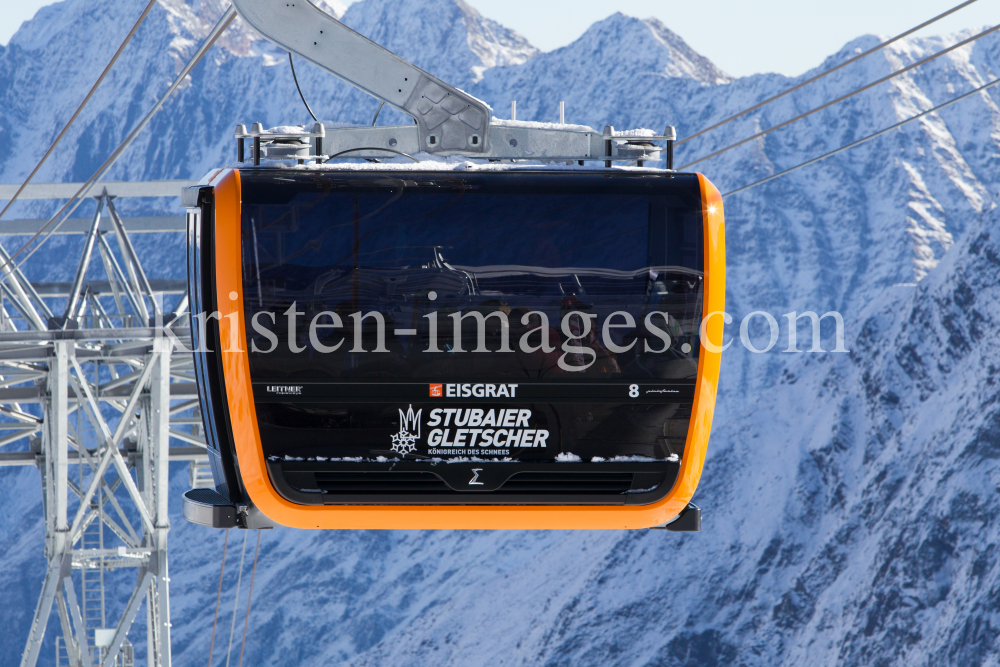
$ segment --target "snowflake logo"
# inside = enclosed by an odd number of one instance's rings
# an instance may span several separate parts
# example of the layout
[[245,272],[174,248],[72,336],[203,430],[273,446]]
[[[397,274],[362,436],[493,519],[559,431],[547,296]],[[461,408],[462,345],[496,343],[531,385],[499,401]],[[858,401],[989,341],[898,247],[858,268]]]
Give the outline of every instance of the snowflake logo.
[[396,452],[403,455],[411,453],[416,450],[416,442],[420,439],[421,421],[422,409],[414,412],[411,404],[408,410],[405,414],[400,408],[399,412],[400,420],[400,432],[392,435],[392,451]]
[[412,452],[416,449],[415,444],[418,437],[405,431],[400,431],[402,432],[392,435],[392,442],[393,442],[391,450],[404,455]]

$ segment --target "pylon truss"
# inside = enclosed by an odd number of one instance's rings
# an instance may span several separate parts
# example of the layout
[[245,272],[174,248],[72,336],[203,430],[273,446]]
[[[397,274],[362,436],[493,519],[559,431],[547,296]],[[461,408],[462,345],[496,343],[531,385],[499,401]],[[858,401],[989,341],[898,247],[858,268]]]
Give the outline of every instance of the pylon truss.
[[[0,284],[0,465],[36,465],[41,472],[47,569],[21,662],[22,667],[35,667],[54,605],[62,634],[56,640],[56,664],[80,667],[132,665],[132,647],[126,636],[145,601],[148,665],[162,667],[170,666],[169,570],[167,557],[169,461],[189,460],[193,485],[210,485],[191,356],[186,347],[175,349],[175,343],[188,342],[187,300],[180,289],[155,293],[107,189],[97,199],[74,278],[68,289],[41,289],[29,281],[0,244],[0,262],[5,263]],[[117,619],[108,613],[123,607],[122,603],[107,604],[105,577],[121,577],[125,568],[135,568],[135,584]],[[144,196],[163,196],[155,187]],[[176,302],[167,311],[165,299]]]

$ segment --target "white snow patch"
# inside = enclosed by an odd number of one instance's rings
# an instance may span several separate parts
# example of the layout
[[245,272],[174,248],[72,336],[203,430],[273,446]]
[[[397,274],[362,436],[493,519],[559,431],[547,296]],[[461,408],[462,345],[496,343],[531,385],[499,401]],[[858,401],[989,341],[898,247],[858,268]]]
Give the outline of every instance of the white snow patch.
[[629,130],[615,131],[613,136],[618,137],[641,137],[662,136],[660,133],[650,129],[644,128],[638,128]]
[[278,126],[268,129],[267,132],[273,134],[308,134],[310,130],[301,124],[297,126]]
[[679,461],[679,457],[675,454],[665,459],[660,459],[651,457],[639,456],[617,456],[609,459],[609,462],[649,462],[668,461],[675,462]]
[[509,457],[497,458],[464,457],[456,457],[458,458],[440,459],[436,458],[431,460],[434,462],[442,462],[450,464],[455,463],[473,462],[480,463],[505,462],[518,462]]
[[491,121],[491,124],[501,127],[536,129],[559,130],[570,131],[597,132],[597,130],[585,125],[551,123],[547,122],[529,121],[518,121],[506,119],[499,119],[494,117]]
[[[650,167],[614,166],[609,169],[601,166],[597,160],[580,167],[575,161],[568,165],[563,161],[526,160],[515,163],[477,163],[463,156],[455,156],[444,158],[424,153],[417,153],[412,156],[418,161],[414,162],[402,156],[391,156],[379,157],[380,163],[374,164],[366,161],[350,162],[339,161],[330,163],[299,165],[292,160],[282,161],[268,161],[258,168],[283,169],[305,171],[365,171],[374,172],[455,171],[498,172],[521,171],[572,171],[608,173],[613,170],[620,171],[652,173],[666,173],[665,169]],[[236,170],[247,166],[234,163],[227,166]]]

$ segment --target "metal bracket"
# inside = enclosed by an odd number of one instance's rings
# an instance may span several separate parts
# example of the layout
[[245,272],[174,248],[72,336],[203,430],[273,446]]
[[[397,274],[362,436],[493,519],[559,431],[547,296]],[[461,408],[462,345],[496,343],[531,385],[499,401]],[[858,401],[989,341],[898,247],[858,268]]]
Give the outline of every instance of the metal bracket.
[[700,508],[690,502],[685,509],[680,512],[674,519],[665,524],[651,527],[653,529],[660,529],[672,532],[700,532],[701,528],[701,513]]
[[[665,150],[667,157],[667,170],[672,169],[672,148],[676,133],[669,125],[662,136],[638,131],[615,132],[613,127],[607,126],[603,133],[585,126],[573,125],[540,128],[531,122],[495,121],[489,128],[489,150],[471,157],[496,161],[538,161],[554,163],[582,163],[588,161],[603,161],[608,168],[614,162],[633,162],[642,167],[646,161],[661,160]],[[300,133],[265,131],[260,123],[254,123],[248,133],[244,124],[236,125],[237,156],[238,162],[251,161],[257,167],[264,161],[296,160],[301,164],[311,160],[321,163],[329,159],[366,159],[389,158],[399,155],[409,157],[421,151],[419,129],[416,125],[392,126],[359,126],[325,130],[319,122],[310,131],[303,127]],[[247,137],[255,141],[248,155],[242,146]],[[666,149],[652,142],[666,142]]]
[[323,162],[336,157],[372,159],[426,153],[443,156],[456,155],[500,161],[532,161],[578,163],[599,160],[609,169],[615,161],[633,162],[642,168],[646,161],[660,160],[663,149],[652,142],[666,141],[667,170],[672,170],[672,151],[676,133],[669,125],[661,136],[646,130],[616,133],[610,125],[601,133],[587,126],[565,125],[562,106],[559,124],[545,127],[540,124],[513,120],[507,121],[494,120],[489,105],[437,78],[354,31],[320,9],[309,0],[234,0],[234,6],[242,18],[265,38],[288,51],[297,54],[381,101],[379,108],[388,103],[414,119],[416,126],[335,128],[326,132],[321,122],[298,133],[266,132],[260,123],[254,123],[249,134],[243,124],[237,126],[237,161],[246,161],[244,138],[253,138],[252,163],[258,167],[263,159]]
[[344,25],[308,1],[282,2],[271,0],[235,0],[234,5],[241,17],[260,34],[277,45],[310,61],[334,75],[414,118],[418,128],[419,150],[434,154],[482,155],[487,151],[491,112],[487,104],[429,74]]
[[301,132],[293,133],[266,132],[260,122],[253,123],[248,133],[244,124],[237,125],[235,135],[237,142],[237,160],[242,163],[245,159],[244,139],[249,138],[253,139],[251,158],[255,165],[260,165],[261,159],[280,160],[297,159],[301,165],[306,158],[321,161],[328,156],[323,154],[323,142],[326,132],[322,123],[315,123],[311,131],[307,131],[303,128]]

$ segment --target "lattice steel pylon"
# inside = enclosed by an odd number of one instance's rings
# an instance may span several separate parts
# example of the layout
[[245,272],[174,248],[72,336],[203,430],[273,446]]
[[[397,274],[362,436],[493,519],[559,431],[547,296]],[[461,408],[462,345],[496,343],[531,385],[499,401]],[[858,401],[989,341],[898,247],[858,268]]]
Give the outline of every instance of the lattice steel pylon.
[[[149,282],[111,195],[103,191],[89,226],[73,283],[32,284],[12,263],[3,269],[0,285],[0,449],[0,465],[36,464],[41,472],[47,568],[20,666],[36,666],[54,605],[62,635],[56,646],[56,661],[67,660],[69,667],[117,667],[131,664],[131,645],[125,638],[145,601],[147,664],[164,667],[171,664],[168,551],[169,460],[205,461],[204,443],[197,428],[196,395],[185,324],[187,299],[175,288],[173,311],[164,313],[164,296]],[[125,603],[106,599],[105,575],[123,567],[137,570],[135,586]],[[95,249],[100,256],[106,280],[88,280]],[[143,192],[143,196],[178,196],[173,183],[169,193]],[[0,245],[0,262],[7,261],[8,253]],[[170,447],[171,439],[192,445]]]

